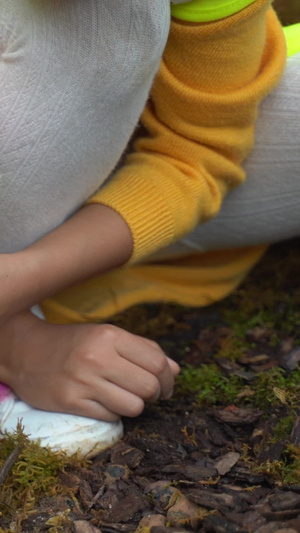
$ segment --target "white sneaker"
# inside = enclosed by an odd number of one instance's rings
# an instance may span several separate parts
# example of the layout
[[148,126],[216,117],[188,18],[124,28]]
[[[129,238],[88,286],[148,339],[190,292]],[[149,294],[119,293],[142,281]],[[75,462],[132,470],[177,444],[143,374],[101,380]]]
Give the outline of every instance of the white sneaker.
[[91,458],[104,449],[110,446],[122,437],[123,433],[123,426],[121,421],[111,423],[74,415],[51,412],[39,410],[31,407],[17,398],[12,392],[7,397],[0,402],[0,433],[15,431],[19,420],[24,428],[24,432],[32,441],[39,441],[42,446],[48,446],[54,451],[65,451],[69,456],[78,451],[83,455]]

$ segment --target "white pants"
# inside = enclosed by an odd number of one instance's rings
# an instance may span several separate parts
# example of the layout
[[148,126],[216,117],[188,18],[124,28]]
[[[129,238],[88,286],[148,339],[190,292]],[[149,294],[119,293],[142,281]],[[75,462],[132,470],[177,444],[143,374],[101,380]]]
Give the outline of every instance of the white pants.
[[[0,0],[0,253],[12,252],[28,245],[63,222],[103,183],[117,162],[132,132],[144,105],[167,38],[170,14],[167,0],[52,0]],[[229,194],[217,218],[200,226],[179,242],[156,254],[160,258],[200,251],[272,242],[300,235],[300,54],[290,58],[281,84],[261,106],[256,130],[256,143],[252,154],[246,163],[247,179],[245,184]]]
[[24,248],[62,223],[85,202],[105,180],[115,167],[131,136],[143,110],[168,37],[170,21],[170,0],[0,0],[0,253],[8,253]]

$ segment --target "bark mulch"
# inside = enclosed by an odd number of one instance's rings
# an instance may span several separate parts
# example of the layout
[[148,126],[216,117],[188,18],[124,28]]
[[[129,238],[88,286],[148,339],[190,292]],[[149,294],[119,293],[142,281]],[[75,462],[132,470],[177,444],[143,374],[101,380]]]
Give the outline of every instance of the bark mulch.
[[[156,533],[188,531],[226,533],[300,532],[300,371],[298,365],[300,358],[300,241],[293,241],[273,248],[240,288],[228,299],[207,309],[189,309],[171,305],[136,307],[114,320],[116,324],[156,339],[170,356],[176,359],[183,367],[173,399],[148,407],[140,418],[125,420],[125,436],[123,440],[91,461],[58,468],[52,486],[30,506],[30,497],[22,511],[14,509],[14,497],[0,495],[0,532],[42,532],[105,533],[138,531]],[[6,470],[11,468],[19,453],[18,448]]]

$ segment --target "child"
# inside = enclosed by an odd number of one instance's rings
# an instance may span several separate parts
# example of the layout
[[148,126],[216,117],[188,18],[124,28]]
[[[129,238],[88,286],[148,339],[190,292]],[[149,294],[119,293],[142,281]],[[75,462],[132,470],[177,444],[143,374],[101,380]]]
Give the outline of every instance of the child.
[[[5,121],[1,139],[4,176],[12,169],[8,193],[3,195],[1,208],[2,252],[0,270],[3,279],[1,310],[1,378],[24,402],[18,400],[4,389],[2,429],[12,429],[21,417],[27,432],[56,448],[66,447],[69,452],[79,445],[85,452],[98,443],[93,453],[121,435],[120,415],[137,416],[146,402],[170,397],[178,366],[167,358],[156,344],[110,326],[73,323],[95,321],[135,302],[163,299],[203,306],[226,295],[239,282],[264,251],[263,243],[299,232],[299,217],[284,235],[262,233],[261,228],[273,226],[273,218],[265,204],[261,210],[261,224],[252,231],[253,221],[247,212],[247,224],[234,223],[230,233],[218,225],[211,243],[204,222],[217,215],[226,193],[245,180],[241,164],[252,149],[254,124],[259,103],[278,83],[284,68],[286,52],[282,31],[268,0],[230,2],[198,0],[173,6],[173,19],[165,53],[142,119],[150,135],[139,140],[122,168],[90,199],[88,205],[62,224],[104,181],[111,172],[134,127],[156,71],[168,32],[169,12],[168,1],[115,0],[29,3],[11,0],[7,26],[13,45],[7,56],[8,66],[3,75]],[[245,220],[242,203],[247,196],[246,184],[240,201],[236,190],[228,195],[228,211],[238,220]],[[26,308],[78,282],[82,283],[43,303],[46,318],[55,324],[41,321]],[[268,171],[268,192],[281,185],[281,171],[272,160],[273,185]],[[15,17],[20,21],[19,44],[14,42]],[[255,206],[265,185],[255,183]],[[7,150],[8,139],[18,140],[18,150]],[[23,35],[30,21],[34,44]],[[289,81],[298,79],[292,63]],[[295,165],[289,190],[295,191]],[[21,93],[16,94],[16,80],[23,82]],[[285,84],[273,98],[280,101]],[[268,151],[265,146],[264,160],[268,160]],[[258,146],[252,155],[257,160]],[[149,257],[148,265],[140,262]]]

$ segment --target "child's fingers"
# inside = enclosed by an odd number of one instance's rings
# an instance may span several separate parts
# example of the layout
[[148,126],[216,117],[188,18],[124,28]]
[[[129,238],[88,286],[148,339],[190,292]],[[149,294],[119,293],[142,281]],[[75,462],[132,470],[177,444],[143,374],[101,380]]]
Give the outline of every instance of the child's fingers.
[[[105,370],[105,372],[101,371],[98,378],[95,375],[92,383],[90,382],[94,394],[101,394],[101,396],[105,398],[107,387],[113,384],[119,388],[122,392],[125,391],[139,398],[143,401],[149,402],[157,400],[161,395],[161,385],[158,377],[146,370],[123,358],[115,358],[111,357],[111,363]],[[109,408],[113,410],[113,406],[105,401],[105,405],[109,406]],[[109,395],[113,389],[109,388]],[[85,381],[88,382],[88,375]],[[133,416],[127,413],[126,416]],[[121,400],[118,401],[121,405]]]
[[110,422],[114,422],[119,420],[120,416],[135,417],[141,414],[144,408],[144,401],[137,396],[127,391],[112,383],[105,381],[103,381],[100,388],[98,389],[98,393],[94,390],[93,398],[78,398],[73,402],[69,402],[67,406],[62,406],[61,411],[63,412],[67,409],[68,412],[79,416],[84,416]]
[[142,368],[158,378],[160,385],[161,391],[160,398],[168,398],[172,393],[174,385],[174,376],[168,360],[166,356],[157,343],[147,342],[143,338],[129,334],[126,332],[121,332],[125,335],[120,335],[116,347],[119,355],[137,366]]
[[170,366],[172,372],[174,376],[177,376],[180,372],[180,366],[173,360],[171,358],[167,357],[168,362]]
[[120,420],[120,415],[115,412],[111,411],[104,405],[95,400],[87,399],[81,399],[81,401],[71,406],[64,407],[66,406],[62,405],[61,407],[57,406],[54,410],[57,412],[67,412],[79,416],[83,416],[94,419],[101,420],[108,422],[116,422]]
[[[170,357],[166,356],[172,372],[174,376],[178,375],[180,371],[180,366],[173,360]],[[143,338],[144,341],[152,345],[156,345],[157,347],[157,343],[149,339],[145,338]]]
[[93,399],[101,405],[105,407],[110,413],[117,413],[122,416],[133,417],[139,416],[142,412],[145,405],[143,400],[140,396],[133,393],[120,387],[116,384],[103,380],[100,387],[99,386],[98,397],[96,393]]

